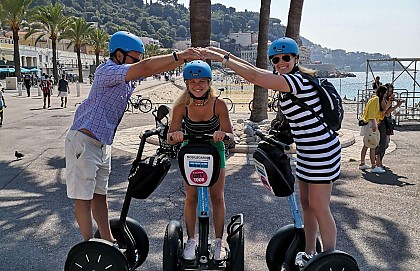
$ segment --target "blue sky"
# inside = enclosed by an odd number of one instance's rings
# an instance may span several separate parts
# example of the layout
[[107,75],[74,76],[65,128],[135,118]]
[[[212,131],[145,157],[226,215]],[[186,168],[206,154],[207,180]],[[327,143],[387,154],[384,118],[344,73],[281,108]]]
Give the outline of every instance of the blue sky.
[[[343,49],[347,51],[359,51],[375,53],[389,54],[393,57],[415,57],[420,58],[420,0],[354,0],[350,1],[336,0],[304,0],[303,11],[301,25],[301,35],[315,43],[333,49]],[[212,0],[212,4],[220,3],[228,7],[234,7],[238,11],[246,10],[259,12],[261,0]],[[290,0],[271,0],[271,17],[280,18],[283,25],[287,25],[287,19]],[[189,6],[189,0],[178,0],[179,3]]]

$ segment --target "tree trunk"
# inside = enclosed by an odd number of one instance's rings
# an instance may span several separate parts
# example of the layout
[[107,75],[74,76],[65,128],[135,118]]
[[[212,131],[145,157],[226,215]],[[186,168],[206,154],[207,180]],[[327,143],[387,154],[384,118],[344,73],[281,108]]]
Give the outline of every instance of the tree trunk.
[[302,42],[300,38],[300,26],[302,13],[303,5],[304,0],[291,0],[289,9],[288,20],[288,24],[287,24],[285,36],[294,39],[300,47],[302,44]]
[[211,25],[211,0],[190,0],[190,27],[191,41],[192,47],[206,47],[210,45]]
[[[261,0],[260,16],[259,21],[259,31],[258,40],[257,55],[256,66],[263,69],[267,69],[267,58],[269,29],[269,25],[270,11],[271,0]],[[267,110],[268,106],[268,93],[267,89],[254,85],[253,101],[253,109],[251,112],[250,120],[255,122],[259,122],[263,120],[268,118]]]
[[52,39],[52,46],[53,60],[52,58],[53,66],[53,70],[54,84],[57,84],[58,80],[58,76],[57,59],[57,41],[56,39]]
[[76,46],[77,59],[78,63],[79,80],[77,80],[81,83],[83,83],[83,78],[82,67],[81,54],[80,50],[80,46]]
[[22,81],[21,74],[20,51],[19,53],[19,37],[18,33],[19,29],[17,28],[18,29],[13,28],[12,30],[13,34],[14,50],[14,58],[15,70],[15,74],[17,78],[17,81],[20,82]]
[[99,60],[100,62],[99,57],[99,52],[97,52],[96,54],[95,52],[96,60],[96,69],[99,65]]

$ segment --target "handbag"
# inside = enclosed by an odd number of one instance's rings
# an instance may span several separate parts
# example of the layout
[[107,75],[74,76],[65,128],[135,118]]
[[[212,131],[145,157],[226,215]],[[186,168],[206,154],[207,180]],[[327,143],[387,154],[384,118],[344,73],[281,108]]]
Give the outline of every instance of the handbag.
[[388,135],[393,135],[394,133],[393,131],[395,127],[396,123],[394,119],[391,118],[393,117],[385,117],[384,120],[385,121],[386,133]]

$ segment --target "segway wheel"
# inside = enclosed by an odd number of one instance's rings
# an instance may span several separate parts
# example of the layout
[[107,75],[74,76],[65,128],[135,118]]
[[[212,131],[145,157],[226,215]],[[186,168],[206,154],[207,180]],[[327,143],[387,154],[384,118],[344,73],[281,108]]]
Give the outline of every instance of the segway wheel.
[[110,242],[102,242],[103,240],[97,241],[86,241],[78,244],[71,249],[66,260],[64,270],[67,271],[93,270],[122,271],[128,271],[129,267],[125,257],[117,248],[113,247]]
[[[146,259],[148,255],[149,249],[149,240],[146,232],[139,222],[129,217],[126,218],[126,223],[131,234],[133,236],[136,243],[136,247],[138,254],[138,259],[134,267],[134,269],[138,267],[143,264]],[[119,218],[111,218],[110,223],[111,231],[114,237],[121,245],[126,246],[125,241],[119,226]],[[98,230],[95,234],[95,237],[100,238]]]
[[303,271],[322,271],[326,270],[333,271],[360,271],[356,261],[353,257],[346,253],[338,250],[332,250],[334,251],[329,251],[321,253],[316,256],[308,262]]
[[183,247],[183,233],[181,225],[178,221],[171,221],[167,226],[165,233],[163,248],[163,271],[174,271],[178,270],[178,263],[181,256],[182,251]]
[[[275,271],[282,270],[283,264],[287,264],[290,271],[299,271],[299,267],[293,263],[297,253],[305,250],[305,242],[304,233],[303,229],[296,229],[294,224],[290,224],[279,229],[276,233],[270,240],[267,247],[266,252],[266,260],[267,266],[270,271]],[[292,249],[294,251],[288,251],[296,235],[297,231],[302,231],[298,233],[301,235],[297,242]],[[321,250],[321,244],[319,239],[317,239],[316,245],[316,249],[319,253]],[[288,263],[286,263],[286,255],[290,255],[290,259]]]

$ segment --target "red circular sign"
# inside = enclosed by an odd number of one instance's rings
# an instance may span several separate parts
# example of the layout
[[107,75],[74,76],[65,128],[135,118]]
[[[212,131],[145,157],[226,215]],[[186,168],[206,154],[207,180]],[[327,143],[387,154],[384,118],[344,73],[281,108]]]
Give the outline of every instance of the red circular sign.
[[202,184],[206,182],[208,178],[207,173],[200,169],[195,169],[197,170],[193,170],[190,175],[190,180],[194,183],[198,184]]

